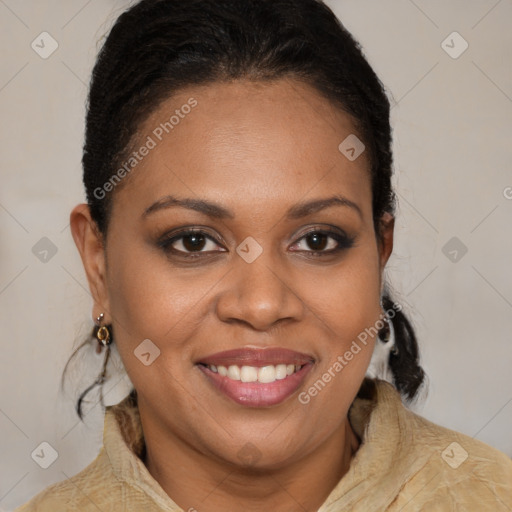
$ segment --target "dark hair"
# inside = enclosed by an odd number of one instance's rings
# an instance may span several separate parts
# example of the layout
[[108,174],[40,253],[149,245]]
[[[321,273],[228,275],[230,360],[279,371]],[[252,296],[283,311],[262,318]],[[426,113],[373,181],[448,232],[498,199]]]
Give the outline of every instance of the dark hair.
[[[106,241],[114,190],[101,198],[95,192],[111,179],[133,142],[137,127],[166,99],[186,86],[242,79],[270,81],[286,77],[294,78],[312,86],[322,95],[353,118],[354,126],[365,145],[370,163],[373,216],[376,236],[380,238],[380,218],[386,212],[395,213],[395,196],[391,187],[392,164],[390,106],[384,87],[365,58],[360,46],[327,6],[319,0],[143,0],[130,8],[118,18],[105,41],[94,66],[89,92],[83,160],[83,180],[92,217]],[[424,374],[418,362],[418,348],[413,328],[401,311],[392,319],[397,337],[398,354],[389,359],[396,386],[405,399],[413,399],[424,379]],[[384,305],[392,308],[393,301],[386,295]],[[77,406],[77,413],[81,416],[80,405],[83,393]]]

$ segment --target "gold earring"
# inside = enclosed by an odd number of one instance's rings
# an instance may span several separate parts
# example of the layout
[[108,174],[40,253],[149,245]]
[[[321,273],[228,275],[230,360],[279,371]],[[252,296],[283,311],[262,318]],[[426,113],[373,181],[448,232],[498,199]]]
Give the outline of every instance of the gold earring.
[[103,347],[108,347],[112,342],[112,338],[110,330],[108,326],[102,326],[101,323],[104,317],[104,313],[101,313],[96,320],[97,327],[95,330],[95,335],[97,339],[98,343],[96,351],[99,355],[102,351]]
[[96,384],[100,385],[104,382],[106,374],[106,368],[110,355],[110,346],[113,341],[111,331],[109,326],[102,326],[101,324],[105,315],[102,312],[97,318],[96,322],[97,326],[96,335],[98,342],[97,352],[101,353],[103,347],[106,347],[106,352],[104,360],[101,371],[96,380]]
[[104,407],[102,385],[106,378],[106,371],[111,352],[110,345],[112,344],[113,340],[112,334],[109,326],[102,326],[101,324],[105,315],[102,313],[96,318],[96,324],[93,330],[93,334],[97,340],[97,345],[96,352],[101,354],[103,347],[106,347],[106,352],[102,366],[102,368],[96,380],[84,391],[83,391],[78,400],[76,409],[80,418],[84,418],[81,412],[81,405],[85,397],[90,390],[96,386],[100,386],[100,400],[102,405]]

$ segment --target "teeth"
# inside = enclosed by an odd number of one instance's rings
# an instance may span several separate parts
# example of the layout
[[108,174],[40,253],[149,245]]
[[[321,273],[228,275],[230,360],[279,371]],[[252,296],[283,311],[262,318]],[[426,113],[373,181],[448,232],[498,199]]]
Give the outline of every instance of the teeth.
[[227,377],[233,380],[241,380],[240,371],[239,367],[235,365],[231,365],[227,370]]
[[277,365],[269,365],[262,367],[244,366],[240,367],[236,365],[232,365],[228,367],[222,366],[208,365],[208,368],[213,372],[217,373],[221,376],[234,380],[241,381],[245,383],[254,382],[267,383],[271,383],[277,380],[282,380],[303,368],[302,365],[284,364],[279,364]]
[[276,367],[274,366],[264,366],[266,367],[261,367],[258,371],[258,382],[263,383],[270,383],[275,381],[276,379]]
[[243,382],[256,382],[258,379],[258,372],[257,368],[249,366],[242,366],[240,373],[240,380]]
[[284,364],[280,364],[276,366],[276,379],[279,380],[286,378],[287,374],[287,366]]

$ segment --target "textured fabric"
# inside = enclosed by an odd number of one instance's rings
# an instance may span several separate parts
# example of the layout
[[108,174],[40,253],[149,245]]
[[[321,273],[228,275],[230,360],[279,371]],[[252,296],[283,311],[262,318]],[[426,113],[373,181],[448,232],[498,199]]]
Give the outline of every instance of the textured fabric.
[[[330,494],[318,512],[355,511],[359,512],[468,511],[489,512],[512,511],[512,459],[491,447],[457,432],[435,425],[404,407],[396,390],[387,382],[366,380],[349,412],[350,422],[362,442],[351,462],[350,468]],[[51,485],[14,512],[46,512],[77,511],[182,512],[181,508],[174,503],[150,474],[140,458],[145,448],[142,428],[135,398],[130,395],[118,404],[106,408],[102,447],[96,459],[83,470],[70,479]]]

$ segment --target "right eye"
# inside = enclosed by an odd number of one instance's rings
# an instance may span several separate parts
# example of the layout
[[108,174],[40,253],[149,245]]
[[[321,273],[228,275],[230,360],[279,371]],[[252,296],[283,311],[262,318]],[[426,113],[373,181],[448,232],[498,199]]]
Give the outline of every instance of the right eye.
[[[215,246],[219,244],[214,238],[201,230],[190,229],[166,236],[164,236],[157,244],[166,252],[177,254],[180,256],[196,258],[199,257],[201,253],[221,252],[225,252],[224,250],[218,251],[214,250]],[[210,249],[207,248],[210,243]]]

